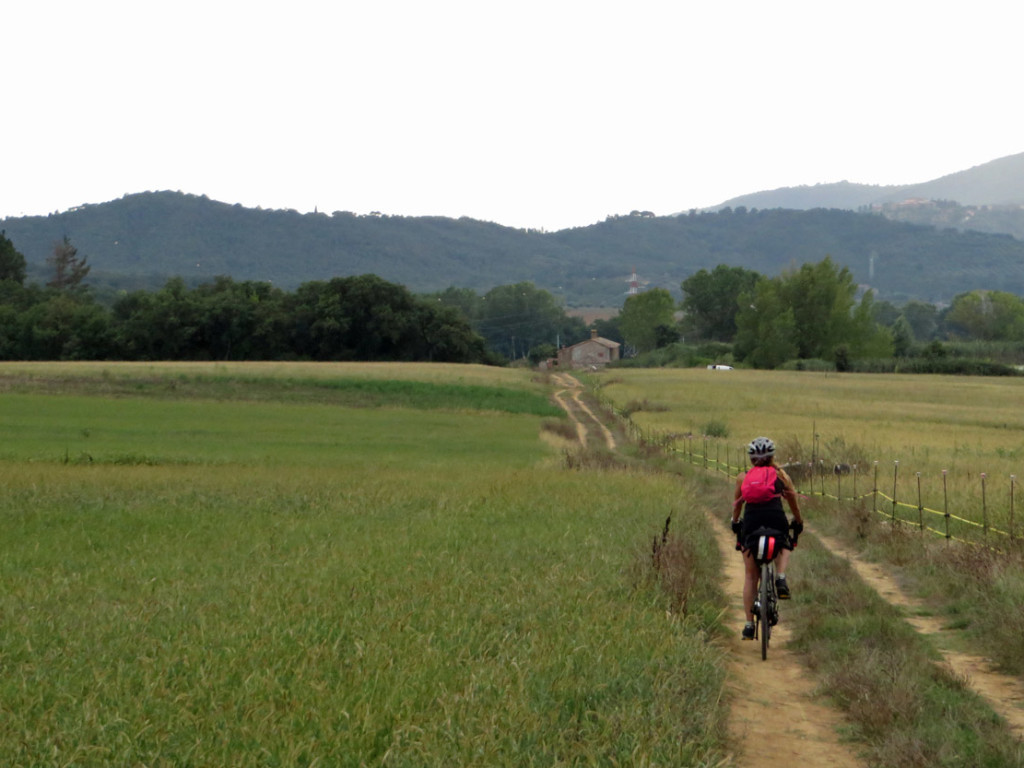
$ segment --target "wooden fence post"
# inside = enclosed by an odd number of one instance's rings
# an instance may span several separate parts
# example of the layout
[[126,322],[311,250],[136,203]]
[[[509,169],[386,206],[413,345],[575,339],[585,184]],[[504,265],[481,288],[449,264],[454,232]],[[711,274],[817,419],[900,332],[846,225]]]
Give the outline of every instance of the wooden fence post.
[[923,510],[921,486],[921,472],[916,472],[917,484],[918,505],[919,519],[919,526],[922,533],[924,532],[925,528],[923,521]]
[[1010,487],[1009,523],[1009,537],[1012,543],[1014,537],[1014,507],[1015,485],[1016,476],[1011,474],[1010,478],[1011,482]]
[[944,504],[944,513],[946,537],[947,541],[951,539],[951,536],[949,528],[950,524],[950,514],[948,505],[947,470],[943,468],[942,473],[943,484]]
[[877,459],[874,463],[873,499],[873,512],[878,513],[878,463]]
[[986,539],[988,535],[988,521],[987,514],[986,491],[986,479],[987,475],[983,472],[981,476],[982,504],[983,522],[983,531]]
[[897,486],[899,462],[897,459],[894,463],[894,475],[892,499],[892,520],[895,525],[896,519],[897,497]]

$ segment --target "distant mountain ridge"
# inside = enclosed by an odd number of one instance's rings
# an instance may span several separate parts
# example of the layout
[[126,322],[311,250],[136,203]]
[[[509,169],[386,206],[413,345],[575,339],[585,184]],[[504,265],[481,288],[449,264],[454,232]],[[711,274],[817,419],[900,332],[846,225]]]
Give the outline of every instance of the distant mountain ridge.
[[788,208],[803,210],[821,207],[854,210],[915,199],[955,201],[963,205],[978,206],[1024,206],[1024,152],[1001,158],[923,183],[892,186],[876,186],[843,182],[810,186],[787,187],[746,194],[726,201],[710,210],[741,206],[752,208]]
[[622,306],[634,267],[646,287],[664,287],[679,296],[681,282],[695,272],[722,264],[749,268],[769,276],[829,256],[882,299],[942,302],[976,287],[1024,293],[1024,240],[1013,238],[1021,204],[994,208],[971,201],[933,202],[924,195],[970,191],[981,199],[1024,199],[1024,153],[924,184],[907,187],[874,187],[845,183],[792,188],[736,198],[720,210],[659,217],[637,212],[588,226],[549,233],[511,228],[466,218],[388,216],[250,209],[179,192],[145,192],[52,215],[1,219],[0,226],[29,263],[31,279],[45,283],[47,258],[58,240],[67,235],[93,268],[87,281],[111,291],[158,287],[175,275],[195,284],[223,274],[237,280],[270,281],[288,290],[311,280],[372,273],[422,294],[458,285],[483,293],[495,286],[528,281],[561,297],[568,306]]

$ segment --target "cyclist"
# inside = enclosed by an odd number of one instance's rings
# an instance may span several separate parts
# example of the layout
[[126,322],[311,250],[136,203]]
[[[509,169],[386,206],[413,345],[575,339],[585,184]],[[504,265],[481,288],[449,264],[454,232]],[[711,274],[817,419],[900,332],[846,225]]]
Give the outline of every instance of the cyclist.
[[[738,546],[743,549],[745,568],[743,599],[747,622],[741,635],[745,640],[754,638],[754,619],[752,609],[759,578],[759,570],[752,553],[744,545],[750,533],[761,527],[780,530],[785,540],[776,561],[776,587],[779,599],[789,599],[791,594],[785,575],[791,548],[788,534],[790,527],[781,501],[785,499],[793,516],[792,530],[796,537],[803,529],[803,521],[795,488],[788,474],[774,463],[775,443],[767,437],[757,437],[747,447],[751,468],[737,479],[732,514],[732,528],[738,539]],[[740,520],[741,510],[744,514],[742,524]],[[768,487],[759,487],[763,483]]]

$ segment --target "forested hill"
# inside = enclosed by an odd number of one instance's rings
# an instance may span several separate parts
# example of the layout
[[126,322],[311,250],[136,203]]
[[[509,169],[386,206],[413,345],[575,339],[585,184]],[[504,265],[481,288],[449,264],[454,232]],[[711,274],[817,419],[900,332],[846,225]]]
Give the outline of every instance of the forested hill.
[[888,220],[882,216],[837,210],[747,210],[743,208],[663,218],[639,213],[611,218],[595,225],[549,233],[521,230],[464,218],[371,216],[251,209],[175,192],[146,192],[49,216],[0,219],[0,227],[29,262],[31,279],[42,279],[55,243],[67,235],[93,268],[88,281],[124,287],[156,287],[172,275],[199,283],[224,274],[236,280],[270,281],[288,290],[308,281],[371,273],[420,293],[456,286],[485,291],[493,286],[528,281],[565,298],[569,305],[621,306],[633,267],[644,283],[678,292],[681,281],[698,270],[722,264],[747,267],[768,275],[828,256],[850,269],[856,282],[873,286],[880,297],[896,301],[912,298],[941,303],[968,289],[989,288],[1024,294],[1024,243],[1009,236],[954,231]]

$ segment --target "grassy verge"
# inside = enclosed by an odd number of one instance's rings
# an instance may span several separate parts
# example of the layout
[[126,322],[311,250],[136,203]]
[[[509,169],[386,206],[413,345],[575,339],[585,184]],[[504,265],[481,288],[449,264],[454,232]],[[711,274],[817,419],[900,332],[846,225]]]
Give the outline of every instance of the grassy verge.
[[834,701],[845,710],[855,725],[854,737],[869,744],[870,763],[889,766],[1024,766],[1022,747],[996,715],[938,660],[938,655],[927,639],[915,633],[896,611],[856,577],[848,563],[827,554],[810,539],[799,555],[801,594],[793,612],[794,645],[806,654],[806,660]]
[[858,523],[850,527],[851,510],[822,503],[823,524],[865,558],[886,564],[911,592],[926,601],[955,633],[948,633],[947,641],[955,643],[960,650],[990,659],[1005,673],[1024,676],[1024,659],[1020,651],[1020,641],[1024,634],[1024,615],[1019,608],[1024,602],[1024,552],[1019,543],[997,551],[981,546],[947,541],[923,534],[912,525],[882,523],[866,503],[855,509],[852,516]]

